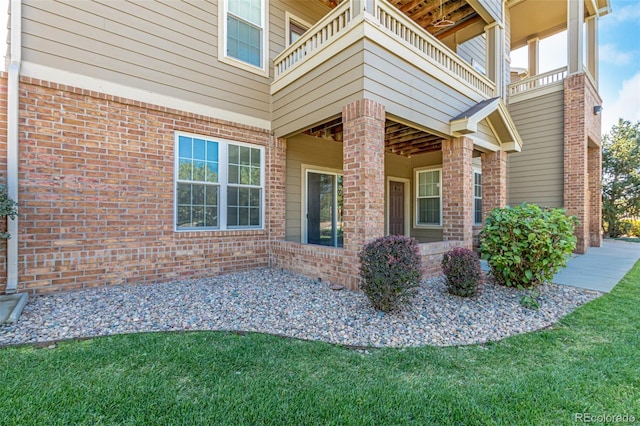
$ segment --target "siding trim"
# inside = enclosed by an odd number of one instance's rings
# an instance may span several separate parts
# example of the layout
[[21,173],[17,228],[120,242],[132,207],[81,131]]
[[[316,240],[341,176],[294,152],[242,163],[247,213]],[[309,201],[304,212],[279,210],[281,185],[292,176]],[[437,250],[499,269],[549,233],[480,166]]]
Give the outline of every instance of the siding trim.
[[115,96],[164,107],[219,119],[248,126],[271,130],[271,121],[225,110],[211,106],[144,90],[84,75],[25,61],[22,63],[21,76],[48,81],[92,91],[104,93]]

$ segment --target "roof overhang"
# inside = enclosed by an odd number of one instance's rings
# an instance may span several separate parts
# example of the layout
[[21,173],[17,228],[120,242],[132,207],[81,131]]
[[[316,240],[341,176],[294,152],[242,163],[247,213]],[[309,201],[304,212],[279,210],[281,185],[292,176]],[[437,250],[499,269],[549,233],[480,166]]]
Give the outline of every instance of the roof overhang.
[[496,139],[500,142],[500,150],[508,152],[517,152],[521,151],[523,143],[521,138],[502,98],[493,98],[481,102],[475,105],[468,110],[450,120],[450,130],[452,135],[457,136],[462,136],[478,132],[478,125],[482,120],[487,119]]

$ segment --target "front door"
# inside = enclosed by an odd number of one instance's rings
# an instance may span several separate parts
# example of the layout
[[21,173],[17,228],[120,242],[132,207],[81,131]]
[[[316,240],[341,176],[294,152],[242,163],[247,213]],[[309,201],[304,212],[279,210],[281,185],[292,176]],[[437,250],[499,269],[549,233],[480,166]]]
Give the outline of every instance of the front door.
[[389,181],[389,235],[405,235],[405,214],[404,209],[405,203],[404,198],[405,196],[404,191],[405,185],[403,182]]

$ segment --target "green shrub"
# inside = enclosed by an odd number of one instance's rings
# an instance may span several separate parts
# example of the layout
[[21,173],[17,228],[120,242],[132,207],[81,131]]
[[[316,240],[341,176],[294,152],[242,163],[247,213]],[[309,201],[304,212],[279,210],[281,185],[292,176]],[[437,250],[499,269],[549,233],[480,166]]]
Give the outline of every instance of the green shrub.
[[573,233],[577,221],[574,217],[566,216],[563,209],[541,209],[537,205],[523,204],[519,206],[494,209],[486,219],[486,225],[480,234],[482,258],[487,259],[493,275],[499,284],[514,287],[534,287],[542,283],[550,281],[558,270],[566,265],[567,258],[576,247],[576,238]]
[[[5,185],[0,185],[0,217],[4,218],[8,217],[14,219],[17,215],[17,203],[12,199],[8,195],[7,189]],[[0,233],[0,238],[6,239],[10,239],[10,234],[6,233]]]
[[411,297],[417,292],[422,276],[422,266],[418,243],[415,239],[402,236],[387,236],[375,240],[365,245],[360,254],[360,275],[362,279],[361,287],[373,305],[375,309],[386,312],[399,309],[402,304],[410,302]]
[[458,247],[444,253],[441,265],[446,278],[446,283],[449,293],[464,297],[468,297],[477,294],[482,275],[478,256],[474,251],[464,248]]
[[627,236],[634,237],[640,237],[640,219],[629,219],[622,222],[622,227],[624,232]]

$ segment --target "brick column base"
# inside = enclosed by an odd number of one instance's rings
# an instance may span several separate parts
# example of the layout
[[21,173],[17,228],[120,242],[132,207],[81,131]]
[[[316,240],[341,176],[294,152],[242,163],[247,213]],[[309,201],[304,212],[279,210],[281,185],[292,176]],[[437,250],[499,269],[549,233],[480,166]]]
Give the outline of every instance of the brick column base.
[[385,111],[384,106],[368,99],[362,99],[345,106],[342,113],[343,127],[343,188],[344,254],[345,285],[353,290],[359,287],[359,262],[358,255],[365,243],[384,235],[384,157]]
[[483,221],[494,208],[501,208],[506,206],[507,198],[507,153],[502,151],[482,153],[481,157],[482,163],[482,213]]
[[442,209],[443,241],[462,241],[465,247],[472,248],[473,240],[473,184],[473,167],[472,163],[473,141],[465,137],[461,137],[450,140],[444,140],[442,144]]
[[589,245],[592,247],[600,247],[602,244],[602,232],[601,228],[602,218],[602,197],[601,193],[602,179],[602,152],[600,147],[589,147],[587,153],[588,172],[589,180],[588,184],[589,200]]
[[575,234],[577,238],[576,253],[586,253],[589,243],[589,214],[587,152],[587,139],[585,125],[585,115],[586,111],[585,102],[584,74],[569,75],[565,80],[564,105],[564,205],[567,214],[575,216],[579,222],[576,227]]

